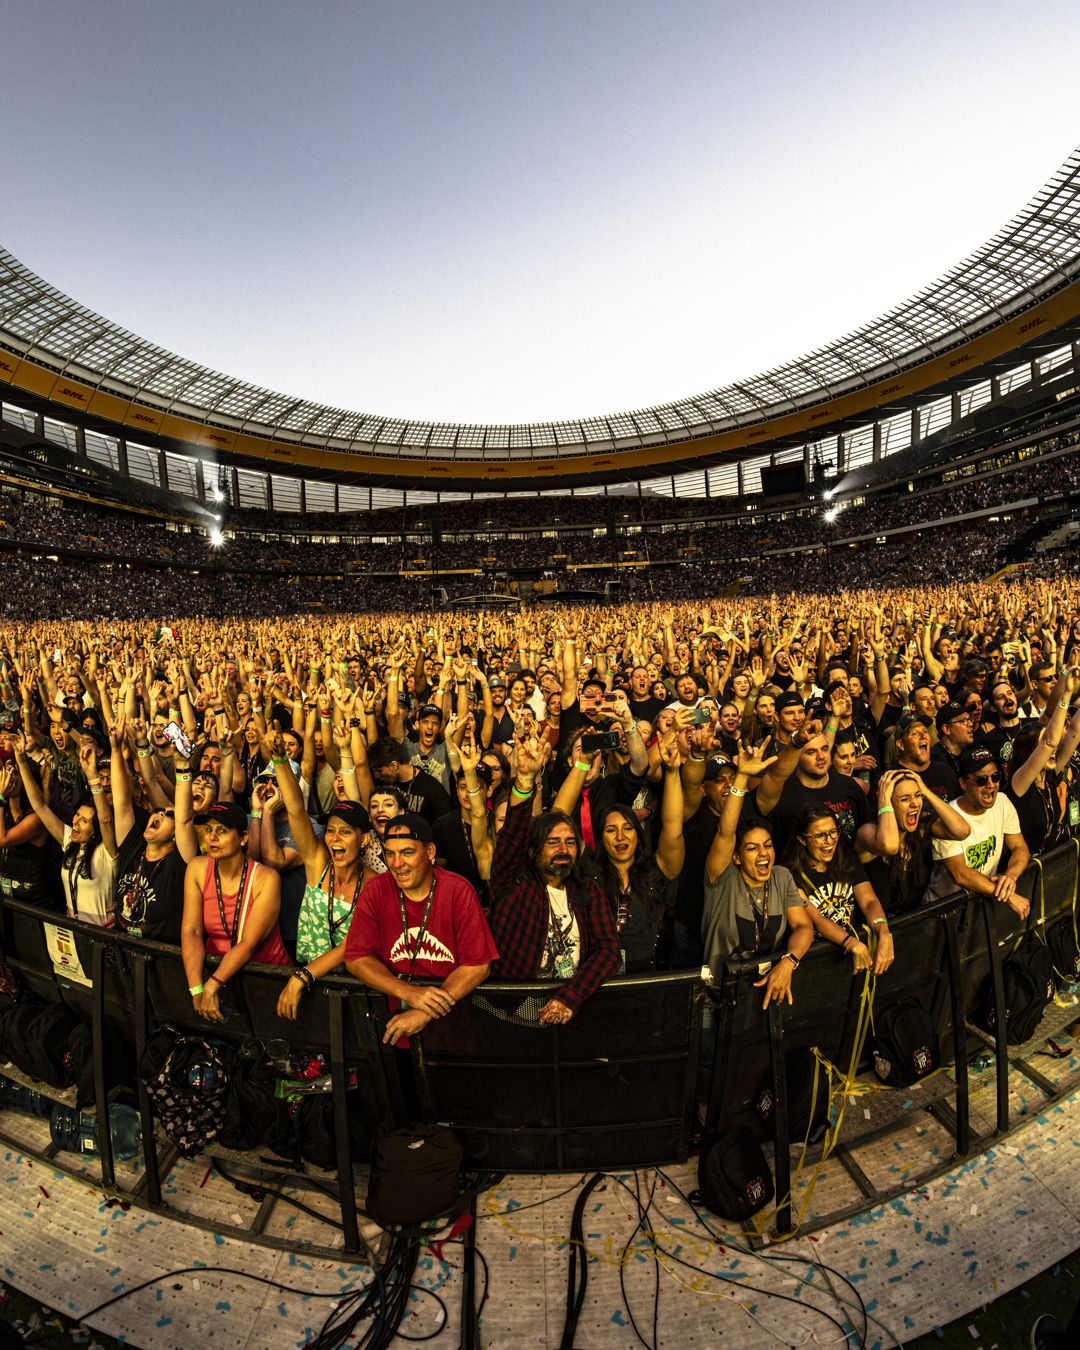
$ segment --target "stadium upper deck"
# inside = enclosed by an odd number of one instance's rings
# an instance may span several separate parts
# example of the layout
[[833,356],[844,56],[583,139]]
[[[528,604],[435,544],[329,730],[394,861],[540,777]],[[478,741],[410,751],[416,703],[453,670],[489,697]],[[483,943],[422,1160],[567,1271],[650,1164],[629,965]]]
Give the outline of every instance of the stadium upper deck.
[[0,393],[39,410],[58,410],[87,429],[136,437],[148,444],[218,461],[358,483],[466,490],[514,489],[632,481],[809,443],[826,432],[858,426],[1016,362],[1019,353],[1048,352],[1080,331],[1080,147],[1023,210],[972,255],[897,308],[829,345],[775,369],[695,397],[634,411],[569,421],[504,425],[430,423],[331,408],[241,382],[155,346],[77,304],[0,249]]

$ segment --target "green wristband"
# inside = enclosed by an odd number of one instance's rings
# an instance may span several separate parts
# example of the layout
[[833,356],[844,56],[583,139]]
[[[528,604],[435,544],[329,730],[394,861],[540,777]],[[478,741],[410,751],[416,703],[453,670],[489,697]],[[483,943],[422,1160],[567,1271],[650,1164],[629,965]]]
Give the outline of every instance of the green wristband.
[[894,808],[890,805],[879,807],[878,816],[889,813],[895,813]]
[[197,984],[199,985],[189,987],[189,994],[194,997],[201,995],[204,991],[204,984]]

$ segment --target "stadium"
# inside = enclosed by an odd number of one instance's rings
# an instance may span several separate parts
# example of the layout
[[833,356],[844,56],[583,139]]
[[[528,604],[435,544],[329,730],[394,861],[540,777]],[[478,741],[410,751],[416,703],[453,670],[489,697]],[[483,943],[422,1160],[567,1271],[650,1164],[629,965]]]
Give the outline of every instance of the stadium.
[[[7,1167],[5,1313],[55,1309],[59,1337],[106,1346],[433,1344],[860,1346],[1070,1344],[1076,1266],[1080,947],[1080,147],[1022,209],[968,256],[882,315],[804,355],[693,397],[569,421],[445,423],[348,410],[252,384],[168,351],[89,308],[0,247],[0,1131]],[[14,1316],[10,1345],[47,1343]]]

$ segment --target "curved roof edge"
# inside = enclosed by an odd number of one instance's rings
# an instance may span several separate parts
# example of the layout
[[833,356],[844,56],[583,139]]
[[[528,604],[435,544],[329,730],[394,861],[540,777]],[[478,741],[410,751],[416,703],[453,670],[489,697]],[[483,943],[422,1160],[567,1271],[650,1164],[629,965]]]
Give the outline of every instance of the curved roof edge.
[[341,410],[250,385],[171,353],[107,321],[49,285],[0,248],[0,379],[134,428],[260,459],[409,477],[429,474],[534,477],[566,470],[612,473],[734,448],[831,421],[838,401],[851,410],[954,374],[964,365],[943,359],[962,348],[998,350],[1002,344],[977,341],[992,334],[1024,336],[1019,318],[1033,310],[1047,313],[1041,331],[1080,312],[1073,303],[1045,303],[1080,284],[1080,146],[1025,207],[973,254],[902,304],[836,341],[784,365],[702,395],[621,413],[563,421],[493,425],[423,422]]

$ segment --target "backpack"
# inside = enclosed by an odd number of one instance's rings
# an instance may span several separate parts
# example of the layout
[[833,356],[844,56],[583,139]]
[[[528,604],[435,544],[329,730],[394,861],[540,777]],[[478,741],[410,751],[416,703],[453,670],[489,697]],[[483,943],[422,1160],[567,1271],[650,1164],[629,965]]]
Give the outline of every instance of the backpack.
[[1059,989],[1064,989],[1080,983],[1080,948],[1077,944],[1076,932],[1072,917],[1070,916],[1055,924],[1046,931],[1045,939],[1052,965],[1052,969]]
[[168,1030],[162,1030],[147,1042],[140,1064],[140,1074],[165,1134],[185,1158],[195,1156],[217,1137],[224,1122],[226,1094],[231,1076],[221,1044],[195,1037],[179,1036]]
[[[1047,1006],[1054,996],[1054,980],[1050,954],[1045,944],[1035,936],[1022,941],[1015,951],[1002,965],[1007,1044],[1023,1044],[1035,1034]],[[989,979],[984,1000],[982,1026],[992,1034],[996,1031],[996,1021],[992,979]]]
[[[298,1151],[301,1158],[310,1165],[329,1171],[337,1169],[337,1158],[332,1095],[318,1094],[301,1099],[296,1105],[295,1124],[298,1140]],[[358,1093],[350,1093],[348,1120],[350,1144],[353,1163],[367,1161],[371,1154],[372,1136],[365,1113],[354,1105]]]
[[773,1200],[775,1191],[771,1171],[759,1144],[746,1126],[733,1126],[703,1144],[698,1163],[698,1184],[703,1204],[712,1212],[725,1219],[742,1222],[749,1219]]
[[293,1131],[286,1104],[275,1097],[276,1072],[264,1062],[239,1059],[230,1075],[224,1098],[221,1125],[216,1142],[225,1148],[240,1151],[253,1150],[265,1145],[278,1152],[278,1145],[284,1144],[284,1156],[292,1156],[294,1150],[292,1138]]
[[906,1087],[929,1075],[941,1066],[941,1056],[937,1032],[924,1006],[916,998],[909,998],[893,1005],[874,1019],[873,1067],[878,1078],[890,1087]]
[[[797,1050],[785,1053],[784,1060],[789,1136],[792,1145],[800,1144],[808,1138],[813,1141],[823,1126],[827,1125],[829,1116],[828,1076],[820,1071],[817,1076],[817,1097],[814,1101],[815,1069],[816,1060],[810,1048],[802,1047]],[[752,1107],[760,1125],[762,1136],[767,1139],[775,1138],[776,1127],[771,1074],[752,1100]]]
[[9,1060],[28,1076],[56,1088],[66,1088],[76,1081],[76,1073],[69,1052],[69,1043],[82,1021],[73,1011],[61,1003],[47,1003],[36,996],[24,994],[15,1002],[4,1001],[5,1005],[0,1016],[0,1060]]
[[443,1126],[420,1126],[396,1130],[378,1129],[374,1140],[366,1212],[382,1227],[417,1224],[451,1212],[458,1204],[461,1194],[460,1176],[463,1153],[461,1146],[451,1130]]

